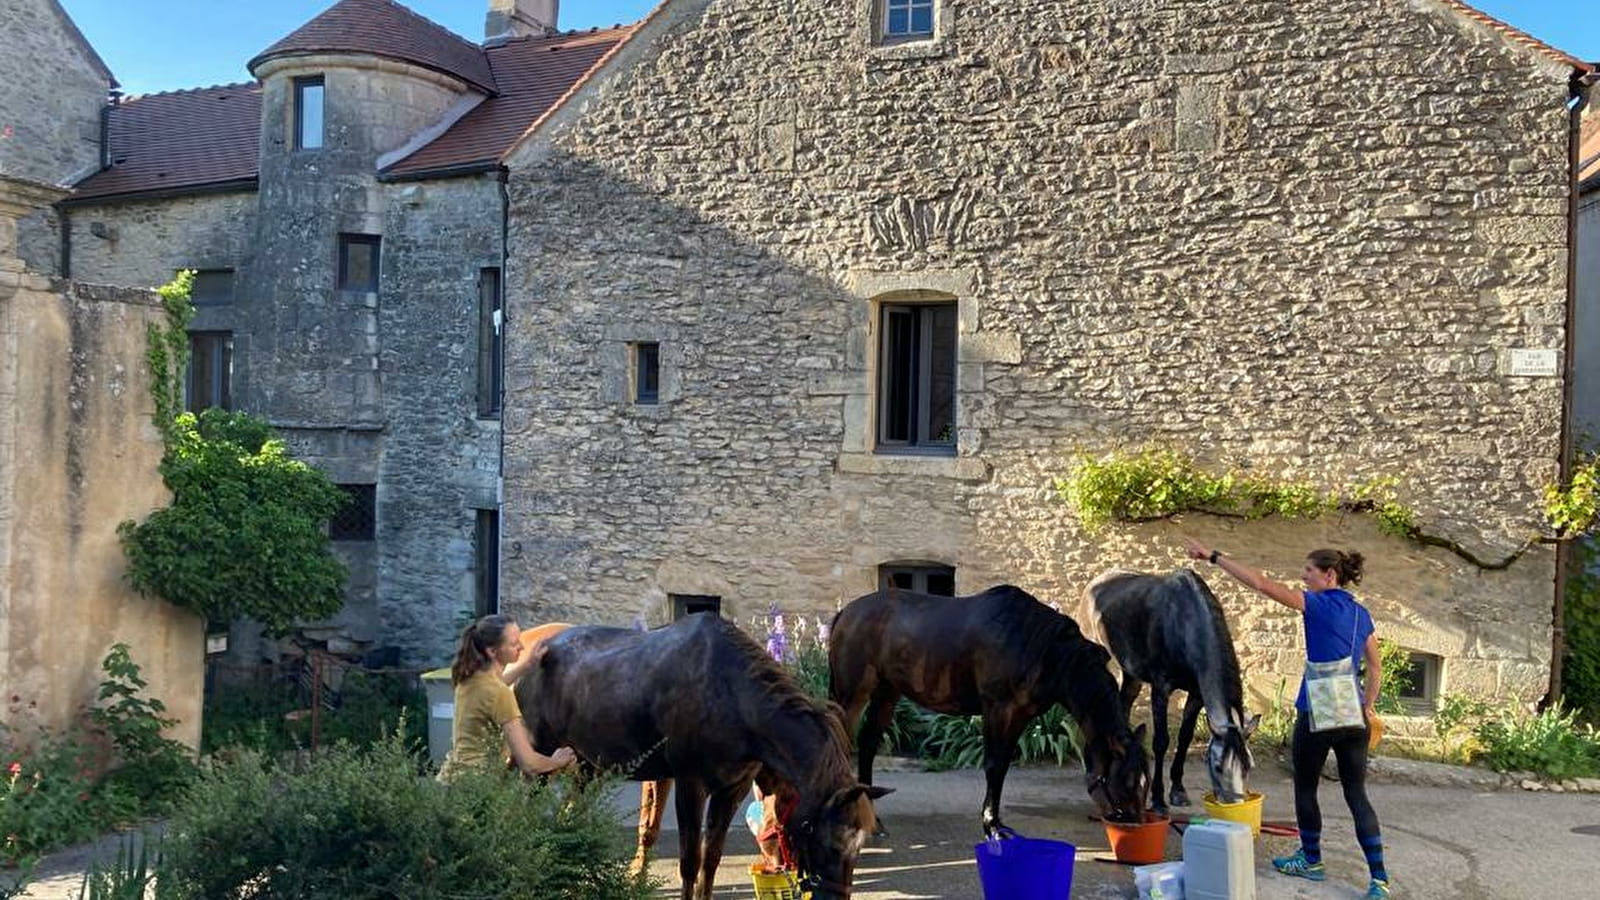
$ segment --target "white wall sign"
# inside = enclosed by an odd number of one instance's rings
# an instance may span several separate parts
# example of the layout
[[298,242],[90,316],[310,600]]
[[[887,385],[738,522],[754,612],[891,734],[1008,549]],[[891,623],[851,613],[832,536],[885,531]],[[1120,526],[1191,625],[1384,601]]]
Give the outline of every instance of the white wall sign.
[[1555,349],[1514,348],[1509,350],[1506,367],[1506,374],[1513,376],[1536,377],[1557,377],[1560,373],[1560,353]]

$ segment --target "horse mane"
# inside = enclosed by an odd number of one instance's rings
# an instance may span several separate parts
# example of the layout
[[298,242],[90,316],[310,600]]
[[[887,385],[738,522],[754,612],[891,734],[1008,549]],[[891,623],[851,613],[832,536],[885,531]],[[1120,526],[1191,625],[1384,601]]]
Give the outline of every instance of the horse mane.
[[854,781],[849,755],[850,740],[844,725],[844,712],[836,703],[819,700],[806,693],[795,681],[786,668],[776,661],[762,646],[736,625],[720,617],[708,616],[716,622],[745,667],[744,676],[761,689],[762,699],[770,703],[773,712],[790,713],[815,724],[827,737],[823,753],[812,763],[812,780],[832,784],[845,780]]
[[[1022,670],[1043,672],[1063,704],[1070,699],[1069,712],[1078,719],[1081,712],[1092,717],[1099,728],[1109,735],[1114,731],[1120,702],[1116,684],[1109,671],[1110,654],[1105,648],[1088,638],[1074,619],[1043,604],[1027,592],[1013,585],[999,585],[974,596],[970,600],[996,598],[993,622],[1006,637],[1012,658]],[[1081,703],[1081,709],[1070,708]]]
[[1236,651],[1224,612],[1218,599],[1201,576],[1186,566],[1175,573],[1177,582],[1195,592],[1209,611],[1221,667],[1220,675],[1226,703],[1230,711],[1240,714],[1242,727],[1244,713],[1242,680]]

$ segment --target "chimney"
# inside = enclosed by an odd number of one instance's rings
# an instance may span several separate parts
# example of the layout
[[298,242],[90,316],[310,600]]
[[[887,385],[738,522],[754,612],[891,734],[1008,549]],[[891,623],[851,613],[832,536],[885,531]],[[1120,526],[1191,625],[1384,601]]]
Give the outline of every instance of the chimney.
[[485,30],[486,40],[504,39],[529,36],[543,36],[557,31],[559,0],[490,0]]

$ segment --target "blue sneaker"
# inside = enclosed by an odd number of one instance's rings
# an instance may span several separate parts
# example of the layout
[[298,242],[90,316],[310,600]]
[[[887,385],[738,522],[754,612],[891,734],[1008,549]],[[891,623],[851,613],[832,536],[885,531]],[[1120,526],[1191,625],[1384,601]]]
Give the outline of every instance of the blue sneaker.
[[1380,879],[1372,879],[1363,900],[1388,900],[1391,896],[1391,892],[1387,881]]
[[[1311,862],[1306,857],[1303,848],[1296,850],[1292,855],[1273,859],[1272,864],[1279,873],[1286,875],[1305,878],[1312,881],[1324,881],[1326,876],[1325,865],[1321,862]],[[1386,892],[1380,896],[1387,897],[1387,885],[1382,889]]]

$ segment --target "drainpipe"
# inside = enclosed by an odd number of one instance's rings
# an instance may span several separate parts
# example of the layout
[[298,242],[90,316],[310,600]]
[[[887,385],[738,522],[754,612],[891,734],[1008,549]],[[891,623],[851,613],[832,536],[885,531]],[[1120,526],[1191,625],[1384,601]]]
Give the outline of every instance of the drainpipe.
[[[508,303],[510,278],[509,259],[509,209],[508,168],[502,164],[497,171],[497,180],[501,205],[501,261],[499,285],[500,295],[500,311],[499,332],[501,351],[499,363],[500,407],[499,451],[497,461],[497,476],[498,526],[496,536],[498,544],[495,556],[496,582],[503,597],[504,587],[502,564],[507,526],[505,511],[504,460],[507,407],[506,371],[508,323]],[[497,606],[503,606],[503,599],[497,596]]]
[[[1564,485],[1571,476],[1574,454],[1572,428],[1578,292],[1578,218],[1580,199],[1578,183],[1581,143],[1581,114],[1589,103],[1591,88],[1600,77],[1600,73],[1592,71],[1572,75],[1570,91],[1568,139],[1569,184],[1568,188],[1566,278],[1564,326],[1563,380],[1560,431],[1559,480]],[[1566,640],[1564,625],[1568,568],[1573,563],[1570,542],[1563,541],[1556,544],[1553,611],[1552,650],[1549,687],[1540,704],[1541,709],[1552,707],[1560,698]]]

